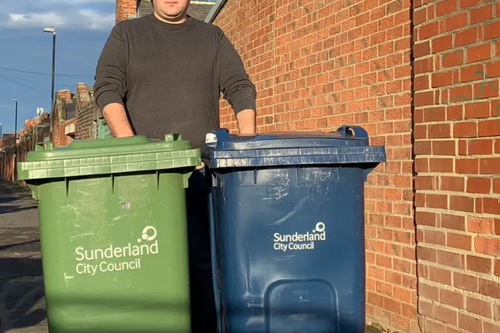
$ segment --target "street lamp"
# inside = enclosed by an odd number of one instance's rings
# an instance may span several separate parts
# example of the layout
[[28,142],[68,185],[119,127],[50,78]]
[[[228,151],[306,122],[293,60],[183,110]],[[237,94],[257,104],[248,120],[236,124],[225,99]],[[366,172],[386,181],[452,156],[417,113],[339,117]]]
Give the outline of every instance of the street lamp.
[[14,135],[15,139],[15,143],[17,146],[17,130],[18,108],[18,102],[17,98],[12,98],[12,102],[13,100],[15,103],[15,131]]
[[54,99],[55,91],[54,93],[55,72],[55,65],[56,43],[56,29],[53,27],[47,27],[42,30],[46,33],[51,33],[53,37],[52,54],[52,69],[51,90],[51,111],[50,132],[50,136],[52,136],[52,118],[55,106],[54,103]]

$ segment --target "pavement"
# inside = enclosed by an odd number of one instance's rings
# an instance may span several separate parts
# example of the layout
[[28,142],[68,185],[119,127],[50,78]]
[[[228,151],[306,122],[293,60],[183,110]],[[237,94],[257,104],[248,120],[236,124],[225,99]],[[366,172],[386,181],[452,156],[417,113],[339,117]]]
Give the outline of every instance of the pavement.
[[25,189],[19,185],[0,181],[0,333],[48,333],[46,317],[39,238],[37,203],[32,199],[30,191]]

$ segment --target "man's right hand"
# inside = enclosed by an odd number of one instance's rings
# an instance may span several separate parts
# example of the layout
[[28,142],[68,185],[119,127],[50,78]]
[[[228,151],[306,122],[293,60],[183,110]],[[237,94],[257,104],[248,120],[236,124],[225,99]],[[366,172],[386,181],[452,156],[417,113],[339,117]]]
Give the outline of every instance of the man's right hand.
[[122,138],[134,136],[134,133],[131,126],[126,113],[125,109],[123,105],[119,103],[110,103],[104,107],[103,111],[103,115],[106,121],[109,126],[114,137],[118,138]]
[[236,117],[237,119],[238,126],[239,132],[239,136],[251,136],[256,134],[256,111],[251,109],[247,109],[239,112]]

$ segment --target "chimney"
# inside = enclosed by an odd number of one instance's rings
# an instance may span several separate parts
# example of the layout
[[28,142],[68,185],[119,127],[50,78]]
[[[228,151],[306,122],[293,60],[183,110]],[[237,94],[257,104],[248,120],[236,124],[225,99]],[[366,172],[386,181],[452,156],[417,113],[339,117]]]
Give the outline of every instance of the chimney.
[[138,4],[139,4],[141,0],[116,0],[116,12],[115,23],[117,23],[121,21],[136,17],[137,13]]
[[81,105],[85,105],[89,103],[91,100],[91,99],[87,85],[83,83],[78,83],[77,86],[77,98]]
[[64,89],[66,90],[60,90],[56,92],[56,98],[60,98],[66,101],[69,100],[71,100],[73,96],[72,95],[71,91],[68,89]]

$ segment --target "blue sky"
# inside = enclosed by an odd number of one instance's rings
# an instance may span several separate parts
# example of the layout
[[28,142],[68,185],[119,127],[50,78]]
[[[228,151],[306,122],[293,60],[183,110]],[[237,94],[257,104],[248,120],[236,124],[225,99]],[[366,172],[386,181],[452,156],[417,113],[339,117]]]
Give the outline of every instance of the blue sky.
[[3,128],[3,133],[12,133],[14,129],[14,114],[15,106],[12,98],[19,99],[18,120],[18,131],[23,127],[25,119],[36,117],[36,109],[41,106],[46,112],[50,112],[50,103],[52,47],[52,35],[42,31],[45,26],[56,26],[57,32],[56,71],[55,90],[68,89],[74,91],[78,82],[83,82],[92,86],[97,60],[114,22],[115,0],[1,0],[0,13],[0,122]]

